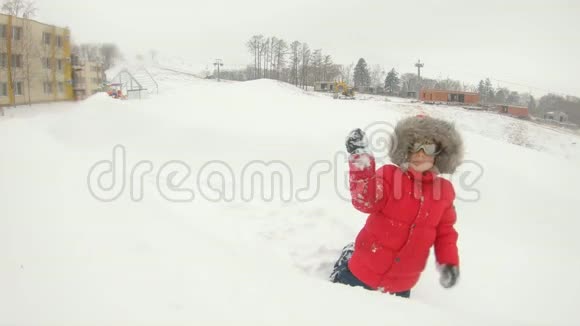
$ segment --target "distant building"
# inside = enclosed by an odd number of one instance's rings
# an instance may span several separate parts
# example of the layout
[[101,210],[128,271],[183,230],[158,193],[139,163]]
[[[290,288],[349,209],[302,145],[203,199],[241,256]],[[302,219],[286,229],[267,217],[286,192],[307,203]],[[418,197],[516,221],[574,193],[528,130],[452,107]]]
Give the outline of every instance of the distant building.
[[0,14],[0,105],[6,106],[45,102],[70,100],[74,99],[72,80],[70,33],[68,29],[45,24],[33,20],[15,17],[10,15]]
[[555,121],[560,123],[564,123],[568,122],[568,115],[564,112],[556,111],[558,112],[546,112],[544,115],[544,119],[549,120]]
[[480,94],[478,93],[458,91],[439,90],[431,89],[421,89],[419,100],[426,102],[454,103],[471,104],[478,104],[480,101]]
[[323,92],[334,92],[334,87],[335,83],[332,81],[320,81],[314,83],[314,91]]
[[385,94],[385,90],[383,87],[363,86],[359,86],[355,88],[355,91],[362,93],[373,94]]
[[529,118],[529,110],[527,107],[523,107],[510,105],[498,105],[497,108],[498,112],[502,114],[506,114],[514,117],[521,118]]

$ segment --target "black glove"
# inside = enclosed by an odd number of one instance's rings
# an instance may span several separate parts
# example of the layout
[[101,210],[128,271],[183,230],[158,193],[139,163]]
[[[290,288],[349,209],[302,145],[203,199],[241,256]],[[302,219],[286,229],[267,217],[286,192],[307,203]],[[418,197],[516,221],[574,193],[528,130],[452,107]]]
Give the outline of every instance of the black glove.
[[346,140],[346,149],[349,154],[353,154],[367,152],[367,148],[368,144],[365,134],[361,129],[357,128],[357,129],[352,130]]
[[457,266],[447,265],[444,265],[440,266],[440,273],[441,275],[440,280],[440,284],[445,288],[450,288],[454,286],[457,282],[459,277],[459,267]]

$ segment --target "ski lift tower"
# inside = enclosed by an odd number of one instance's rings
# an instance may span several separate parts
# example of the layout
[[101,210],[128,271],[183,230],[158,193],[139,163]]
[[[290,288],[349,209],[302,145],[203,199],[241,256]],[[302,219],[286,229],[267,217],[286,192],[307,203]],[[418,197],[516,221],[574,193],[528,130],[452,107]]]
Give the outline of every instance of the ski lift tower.
[[424,66],[424,64],[420,62],[420,60],[418,60],[418,61],[415,65],[416,68],[417,66],[418,72],[418,80],[417,99],[421,98],[420,97],[421,87],[421,68],[425,67]]

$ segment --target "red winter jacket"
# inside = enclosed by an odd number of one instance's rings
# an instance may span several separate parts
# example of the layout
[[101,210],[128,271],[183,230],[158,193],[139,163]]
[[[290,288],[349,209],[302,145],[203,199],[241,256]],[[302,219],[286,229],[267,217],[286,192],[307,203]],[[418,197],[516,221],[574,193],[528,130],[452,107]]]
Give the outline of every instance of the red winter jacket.
[[365,225],[356,238],[354,253],[348,264],[350,270],[359,280],[372,288],[391,293],[409,290],[416,284],[426,264],[430,249],[434,244],[437,263],[459,266],[457,243],[458,235],[454,227],[456,216],[453,204],[455,193],[451,183],[432,172],[421,173],[411,170],[405,171],[394,165],[386,165],[375,171],[374,157],[369,154],[356,154],[350,156],[350,190],[354,207],[363,213],[370,213]]

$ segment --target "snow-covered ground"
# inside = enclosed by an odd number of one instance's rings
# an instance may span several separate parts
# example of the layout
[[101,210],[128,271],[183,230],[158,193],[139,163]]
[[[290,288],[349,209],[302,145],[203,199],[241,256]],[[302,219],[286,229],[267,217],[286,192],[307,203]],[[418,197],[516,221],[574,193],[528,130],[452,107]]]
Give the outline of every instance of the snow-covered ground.
[[[580,325],[580,283],[578,186],[580,182],[580,137],[507,117],[443,106],[427,106],[395,98],[345,101],[305,92],[292,86],[268,80],[237,83],[217,83],[155,68],[153,72],[160,82],[160,94],[141,101],[118,101],[99,94],[81,103],[50,104],[8,110],[0,122],[0,325],[456,325]],[[455,289],[442,290],[432,258],[410,300],[329,283],[326,278],[343,245],[353,240],[366,217],[352,208],[344,185],[346,168],[343,146],[346,133],[356,127],[368,128],[376,135],[406,115],[422,113],[455,121],[466,140],[466,162],[461,171],[451,177],[461,200],[457,202],[462,277]],[[274,191],[272,200],[251,182],[251,172],[279,173],[286,182],[281,191]],[[376,155],[384,159],[384,144],[374,140]],[[109,166],[115,147],[115,165]],[[125,154],[125,164],[121,164],[119,152]]]

